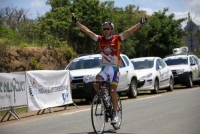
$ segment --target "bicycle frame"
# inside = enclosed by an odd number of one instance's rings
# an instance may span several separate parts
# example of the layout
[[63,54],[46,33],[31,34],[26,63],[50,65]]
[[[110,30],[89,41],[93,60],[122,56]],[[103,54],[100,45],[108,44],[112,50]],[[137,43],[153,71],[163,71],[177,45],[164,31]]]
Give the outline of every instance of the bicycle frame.
[[[104,81],[100,80],[102,81],[98,81],[88,82],[90,83],[94,83],[99,84],[98,87],[98,91],[96,95],[95,95],[93,100],[92,103],[91,115],[92,117],[92,124],[95,132],[98,133],[102,133],[104,129],[105,125],[105,121],[106,122],[108,123],[109,117],[112,120],[113,107],[112,102],[112,98],[110,94],[111,89],[110,82],[108,81]],[[115,130],[119,129],[121,125],[122,117],[122,109],[120,97],[117,94],[118,102],[118,107],[121,114],[120,115],[120,119],[118,123],[116,124],[111,124]],[[108,91],[108,97],[109,95],[111,99],[109,100],[110,105],[107,105],[107,100],[104,99],[104,90],[101,89],[107,89]],[[100,128],[102,130],[98,131],[98,128],[100,127],[96,126],[96,124],[98,121],[98,119],[101,123]],[[103,86],[105,88],[100,88]],[[102,118],[103,117],[105,118]],[[102,121],[104,122],[101,122]]]
[[[98,86],[98,90],[99,90],[97,94],[99,95],[100,98],[103,98],[104,95],[103,95],[103,91],[101,87],[102,86],[102,83],[104,87],[108,91],[108,96],[110,96],[111,97],[111,95],[110,95],[110,91],[112,90],[110,89],[110,82],[108,80],[106,81],[105,80],[101,80],[102,81],[98,80],[98,81],[90,82],[90,83],[98,83],[100,85]],[[106,106],[105,100],[103,100],[105,106]],[[105,86],[105,84],[107,85]],[[113,99],[111,98],[111,99]]]

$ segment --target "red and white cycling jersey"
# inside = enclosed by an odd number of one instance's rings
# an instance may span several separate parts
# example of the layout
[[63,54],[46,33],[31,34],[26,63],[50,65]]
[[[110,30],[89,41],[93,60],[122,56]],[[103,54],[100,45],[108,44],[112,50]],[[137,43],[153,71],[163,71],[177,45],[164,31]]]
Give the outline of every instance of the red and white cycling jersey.
[[116,66],[119,67],[120,65],[120,47],[121,43],[122,39],[121,41],[121,36],[119,35],[113,35],[110,39],[106,39],[104,36],[100,36],[99,34],[97,41],[98,41],[102,56],[102,62],[101,64],[105,66],[108,65],[112,66]]

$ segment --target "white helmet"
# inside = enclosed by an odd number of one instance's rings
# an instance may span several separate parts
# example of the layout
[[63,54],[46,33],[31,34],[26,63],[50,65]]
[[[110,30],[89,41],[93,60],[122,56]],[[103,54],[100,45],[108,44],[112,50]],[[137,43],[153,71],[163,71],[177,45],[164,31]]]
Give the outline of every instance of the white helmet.
[[112,22],[106,21],[108,22],[104,22],[102,25],[102,27],[107,26],[109,26],[113,28],[114,30],[114,24]]

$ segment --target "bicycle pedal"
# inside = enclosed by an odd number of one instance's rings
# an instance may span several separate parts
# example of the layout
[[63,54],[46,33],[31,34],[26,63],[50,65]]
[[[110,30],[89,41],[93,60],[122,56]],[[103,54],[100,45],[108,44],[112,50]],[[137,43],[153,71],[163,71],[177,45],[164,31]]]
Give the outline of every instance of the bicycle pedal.
[[118,123],[112,123],[111,121],[111,125],[114,125]]

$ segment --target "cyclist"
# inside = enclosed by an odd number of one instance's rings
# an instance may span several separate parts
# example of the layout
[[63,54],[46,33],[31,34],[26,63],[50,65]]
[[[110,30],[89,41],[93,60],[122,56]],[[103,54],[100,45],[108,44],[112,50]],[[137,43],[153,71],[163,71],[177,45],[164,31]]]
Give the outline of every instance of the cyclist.
[[[127,30],[122,33],[123,34],[116,35],[112,34],[114,33],[114,24],[111,22],[107,21],[102,24],[103,36],[99,35],[96,34],[91,31],[85,26],[78,21],[77,20],[73,12],[71,17],[73,22],[84,32],[88,35],[94,40],[97,41],[100,47],[101,55],[102,55],[102,59],[101,63],[102,67],[100,73],[96,76],[96,80],[106,80],[108,75],[110,76],[111,87],[111,91],[110,93],[112,98],[113,110],[113,117],[111,121],[112,124],[116,124],[117,120],[118,122],[117,109],[118,102],[117,98],[116,91],[118,85],[119,77],[120,56],[120,43],[130,34],[138,29],[144,24],[147,22],[150,17],[149,16],[142,18],[141,18],[140,22],[131,27]],[[96,86],[95,89],[97,90]]]

